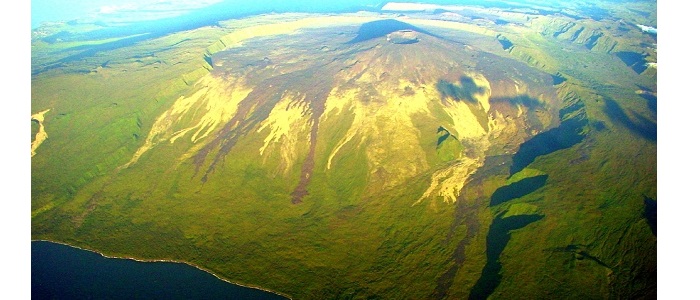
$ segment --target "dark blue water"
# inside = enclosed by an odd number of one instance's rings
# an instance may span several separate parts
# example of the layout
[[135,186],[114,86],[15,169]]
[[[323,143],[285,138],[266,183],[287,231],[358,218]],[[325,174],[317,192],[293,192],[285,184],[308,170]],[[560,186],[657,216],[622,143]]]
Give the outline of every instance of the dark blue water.
[[272,299],[277,300],[286,298],[265,291],[234,285],[221,280],[210,274],[188,265],[180,263],[156,262],[141,262],[125,259],[106,258],[96,253],[56,243],[41,241],[33,241],[31,247],[31,281],[32,299]]

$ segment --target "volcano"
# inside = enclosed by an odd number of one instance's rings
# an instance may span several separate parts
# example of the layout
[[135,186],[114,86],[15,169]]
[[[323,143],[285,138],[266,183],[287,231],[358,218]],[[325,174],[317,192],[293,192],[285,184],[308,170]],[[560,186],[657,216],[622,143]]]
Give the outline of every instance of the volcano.
[[[193,96],[182,98],[158,118],[145,142],[129,164],[135,163],[143,153],[163,141],[188,140],[192,157],[172,157],[173,161],[191,162],[195,168],[195,176],[205,183],[226,156],[259,156],[259,165],[272,164],[278,176],[296,178],[298,183],[291,195],[291,203],[300,203],[308,193],[308,186],[318,172],[326,175],[354,166],[341,164],[344,156],[360,155],[367,165],[362,190],[379,191],[405,184],[407,180],[432,169],[433,182],[423,198],[442,197],[445,201],[454,202],[469,174],[483,165],[487,151],[504,154],[528,138],[558,124],[557,114],[562,102],[553,88],[551,76],[514,60],[505,59],[457,42],[442,39],[416,27],[392,19],[363,24],[349,46],[345,46],[345,35],[337,35],[338,28],[321,29],[295,35],[288,39],[284,46],[271,51],[265,39],[248,41],[244,47],[219,52],[211,57],[215,65],[210,75],[196,84]],[[458,141],[452,161],[434,160],[441,145],[435,133],[439,128],[446,130]],[[249,153],[234,151],[240,139],[260,140],[258,149]],[[380,36],[373,28],[386,23],[394,30]],[[354,28],[345,28],[350,36]],[[189,114],[193,117],[185,119],[181,117]]]
[[655,72],[631,70],[609,47],[638,49],[598,27],[583,28],[574,38],[559,16],[499,15],[499,23],[476,18],[492,12],[480,11],[472,21],[454,22],[455,14],[275,14],[237,19],[144,40],[124,40],[66,42],[50,39],[33,39],[32,108],[36,139],[32,146],[32,238],[65,242],[114,256],[186,262],[230,281],[301,299],[354,298],[426,299],[545,298],[620,298],[649,296],[655,292],[655,222],[644,216],[655,216],[655,114],[642,96],[655,95]]

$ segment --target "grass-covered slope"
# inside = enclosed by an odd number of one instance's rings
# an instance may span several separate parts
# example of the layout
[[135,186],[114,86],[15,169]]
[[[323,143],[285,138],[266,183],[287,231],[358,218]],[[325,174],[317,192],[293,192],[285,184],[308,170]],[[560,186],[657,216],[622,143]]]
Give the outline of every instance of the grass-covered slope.
[[[32,114],[46,111],[40,124],[48,136],[36,149],[32,161],[32,238],[60,241],[118,256],[188,261],[231,281],[258,286],[300,299],[337,298],[612,298],[647,297],[655,294],[656,238],[649,215],[656,202],[656,74],[634,71],[605,44],[637,52],[642,46],[604,25],[607,20],[568,24],[569,20],[547,23],[517,11],[502,18],[520,23],[462,23],[418,15],[387,21],[398,30],[389,33],[363,32],[362,24],[381,25],[386,16],[366,13],[329,16],[287,14],[253,17],[118,45],[110,41],[33,41]],[[576,25],[586,27],[577,38],[565,38]],[[410,37],[410,42],[396,42],[393,36]],[[33,140],[40,130],[38,120],[32,130]],[[592,31],[586,42],[582,33]]]

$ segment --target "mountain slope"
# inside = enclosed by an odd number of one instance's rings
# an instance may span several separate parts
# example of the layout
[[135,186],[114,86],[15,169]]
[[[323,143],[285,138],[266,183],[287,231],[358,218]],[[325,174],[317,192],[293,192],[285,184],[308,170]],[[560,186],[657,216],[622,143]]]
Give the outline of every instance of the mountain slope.
[[[644,219],[645,205],[655,197],[655,125],[643,97],[635,92],[649,81],[634,72],[620,71],[616,82],[600,87],[607,79],[595,77],[598,64],[624,64],[606,51],[594,53],[570,40],[547,39],[540,50],[548,68],[505,50],[490,27],[478,32],[461,30],[458,23],[361,16],[329,16],[323,24],[309,21],[306,15],[275,15],[174,34],[127,50],[33,75],[33,111],[47,111],[42,122],[48,136],[32,159],[32,237],[58,240],[120,256],[187,261],[233,281],[268,288],[296,298],[486,298],[570,296],[598,298],[650,295],[654,287],[656,237]],[[562,46],[579,50],[581,60],[598,62],[589,69],[570,73],[570,66],[561,67],[557,76],[544,71],[574,59],[557,53]],[[504,34],[530,29],[504,27]],[[511,39],[517,46],[530,35]],[[158,52],[162,44],[175,45]]]

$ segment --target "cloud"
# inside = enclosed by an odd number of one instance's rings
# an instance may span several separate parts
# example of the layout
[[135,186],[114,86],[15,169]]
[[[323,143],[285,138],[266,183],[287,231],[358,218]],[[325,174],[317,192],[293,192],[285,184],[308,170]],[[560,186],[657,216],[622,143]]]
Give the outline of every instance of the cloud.
[[127,0],[115,5],[104,5],[95,10],[88,17],[88,21],[93,21],[97,20],[108,23],[118,23],[161,19],[175,17],[224,1],[222,0],[131,0]]
[[439,9],[450,10],[462,10],[468,7],[467,6],[449,5],[428,4],[418,3],[389,2],[382,7],[382,10],[395,11],[427,11]]
[[129,4],[125,5],[113,5],[103,6],[99,8],[98,13],[101,14],[111,14],[120,12],[125,11],[130,11],[134,10],[138,7],[137,6],[133,4]]
[[653,27],[649,26],[648,26],[637,24],[637,28],[638,27],[644,32],[649,33],[655,35],[657,34],[657,29]]
[[130,13],[141,14],[147,12],[153,14],[169,14],[173,12],[186,12],[215,4],[224,1],[222,0],[144,0],[142,1],[131,1],[131,2],[118,5],[111,5],[101,6],[97,11],[97,15],[104,17],[116,14],[121,14]]

